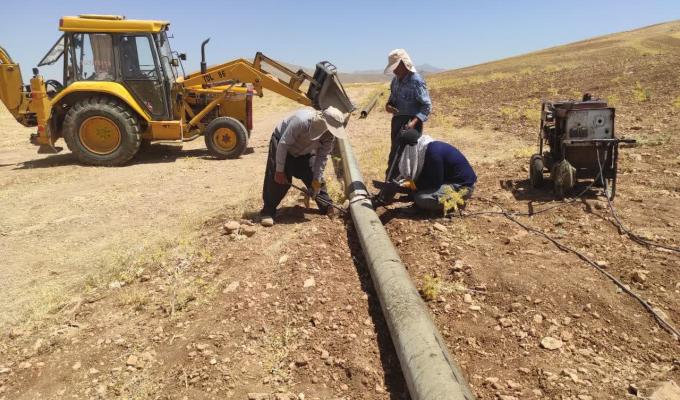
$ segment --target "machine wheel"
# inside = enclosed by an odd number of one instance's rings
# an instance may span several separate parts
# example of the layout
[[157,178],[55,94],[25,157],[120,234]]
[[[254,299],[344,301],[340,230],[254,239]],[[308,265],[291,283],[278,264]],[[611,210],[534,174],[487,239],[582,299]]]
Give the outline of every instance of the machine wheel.
[[124,164],[136,155],[139,149],[141,141],[141,131],[138,119],[124,104],[117,100],[102,96],[96,96],[79,101],[66,114],[63,127],[63,135],[69,149],[82,163],[103,166],[116,166]]
[[208,125],[204,133],[205,142],[210,154],[219,159],[232,159],[240,157],[245,151],[247,147],[248,133],[244,125],[238,120],[228,117],[218,117],[211,121]]
[[538,188],[542,187],[544,183],[543,174],[544,166],[542,156],[539,154],[533,154],[530,160],[529,171],[529,176],[530,182],[533,188]]
[[553,183],[553,187],[555,195],[559,199],[563,199],[567,193],[573,188],[576,182],[575,171],[571,170],[565,171],[560,168],[561,163],[556,163],[552,166],[551,173],[551,179]]

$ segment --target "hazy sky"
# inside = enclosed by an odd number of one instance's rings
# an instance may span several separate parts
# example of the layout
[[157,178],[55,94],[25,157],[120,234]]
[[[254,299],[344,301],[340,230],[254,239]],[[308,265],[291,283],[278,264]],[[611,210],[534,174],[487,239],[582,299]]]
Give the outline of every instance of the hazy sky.
[[329,60],[345,71],[384,68],[387,53],[394,48],[403,47],[410,53],[416,64],[428,63],[443,68],[467,66],[604,34],[626,30],[680,18],[680,0],[520,1],[483,0],[477,1],[368,1],[348,0],[335,2],[327,0],[309,1],[260,0],[242,1],[174,0],[156,1],[132,0],[114,1],[77,0],[59,1],[35,0],[16,1],[2,0],[2,18],[0,22],[0,43],[22,67],[25,76],[59,36],[58,20],[61,16],[88,13],[122,14],[129,18],[170,20],[173,50],[187,53],[189,70],[198,69],[200,42],[207,37],[213,38],[208,46],[208,64],[216,63],[243,56],[252,57],[257,50],[279,60],[310,67],[320,60]]

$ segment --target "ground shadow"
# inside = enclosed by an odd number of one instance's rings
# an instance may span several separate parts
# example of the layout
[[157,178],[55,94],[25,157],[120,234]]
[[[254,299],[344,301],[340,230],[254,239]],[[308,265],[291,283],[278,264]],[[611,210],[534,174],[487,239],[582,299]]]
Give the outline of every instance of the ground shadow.
[[538,188],[534,188],[528,179],[523,180],[503,180],[499,181],[499,185],[503,190],[511,192],[516,201],[527,201],[530,214],[534,208],[542,204],[557,201],[568,200],[577,197],[581,199],[596,199],[601,196],[602,192],[601,188],[593,186],[590,182],[586,181],[577,183],[574,188],[570,191],[564,199],[558,198],[552,190],[550,181],[544,183],[542,187]]
[[207,149],[199,149],[183,150],[181,147],[168,145],[150,145],[140,150],[140,151],[129,163],[130,165],[139,164],[168,163],[175,162],[181,158],[206,158],[209,154]]
[[[208,160],[223,161],[211,155],[207,149],[198,149],[184,150],[179,146],[160,144],[153,144],[140,149],[139,153],[130,161],[124,165],[170,163],[182,158],[198,158]],[[9,165],[16,165],[15,169],[19,170],[24,169],[47,168],[71,165],[77,165],[88,166],[79,162],[75,156],[69,152],[65,153]],[[244,151],[244,155],[253,154],[255,150],[251,146]]]
[[294,206],[289,206],[280,208],[277,212],[275,219],[275,223],[278,225],[291,225],[309,222],[311,220],[307,218],[307,214],[320,214],[319,210],[310,209],[296,205]]
[[378,212],[379,218],[384,225],[386,225],[394,219],[405,219],[417,221],[432,220],[442,218],[442,211],[436,212],[428,211],[419,209],[412,205],[410,206],[406,205],[404,206],[391,208],[387,208],[382,212]]
[[19,162],[15,164],[14,170],[18,170],[40,168],[49,168],[53,167],[70,165],[74,165],[78,164],[78,159],[69,152],[66,153],[54,155],[43,158],[22,162]]
[[406,400],[410,398],[404,377],[402,373],[399,361],[385,320],[380,305],[358,238],[350,220],[346,220],[348,226],[346,230],[348,242],[352,258],[359,277],[362,291],[368,295],[368,310],[375,326],[380,359],[384,373],[384,381],[391,400]]

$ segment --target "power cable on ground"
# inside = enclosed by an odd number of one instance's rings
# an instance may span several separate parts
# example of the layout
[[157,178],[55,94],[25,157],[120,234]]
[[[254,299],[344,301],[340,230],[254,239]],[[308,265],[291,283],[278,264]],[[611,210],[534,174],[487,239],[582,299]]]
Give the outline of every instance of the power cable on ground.
[[482,215],[501,215],[518,225],[527,231],[543,237],[551,242],[562,251],[570,252],[614,282],[621,290],[637,300],[655,319],[659,325],[673,336],[675,340],[680,340],[680,332],[672,325],[663,318],[649,303],[634,292],[625,284],[591,260],[583,254],[565,245],[543,232],[535,228],[529,226],[516,219],[515,216],[520,215],[526,215],[526,213],[519,213],[515,214],[507,211],[500,205],[496,202],[490,200],[482,199],[493,204],[502,211],[487,211],[471,214],[463,214],[463,217]]
[[[619,230],[627,235],[630,239],[639,244],[644,246],[661,248],[675,252],[680,252],[680,247],[675,247],[655,242],[642,237],[634,233],[624,225],[619,218],[614,206],[609,196],[604,196],[607,200],[610,211],[615,222]],[[598,165],[601,175],[602,173],[602,165],[601,165],[599,149],[596,147]],[[605,192],[607,192],[607,185],[606,180],[604,180]]]

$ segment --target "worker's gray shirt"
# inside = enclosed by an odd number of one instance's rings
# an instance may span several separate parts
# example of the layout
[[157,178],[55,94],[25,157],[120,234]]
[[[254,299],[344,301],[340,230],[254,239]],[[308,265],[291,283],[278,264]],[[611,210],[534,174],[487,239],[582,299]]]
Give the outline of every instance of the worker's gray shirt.
[[281,134],[276,153],[276,172],[283,172],[285,169],[285,163],[287,154],[297,157],[308,154],[316,155],[312,166],[313,178],[318,181],[321,181],[328,157],[332,149],[334,137],[331,133],[327,131],[319,137],[313,138],[310,132],[310,127],[311,123],[317,114],[317,111],[310,108],[306,108],[297,111],[291,115],[283,119],[275,129],[275,133]]

